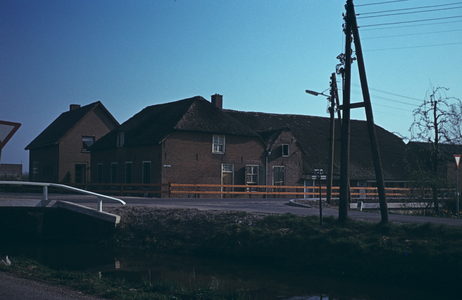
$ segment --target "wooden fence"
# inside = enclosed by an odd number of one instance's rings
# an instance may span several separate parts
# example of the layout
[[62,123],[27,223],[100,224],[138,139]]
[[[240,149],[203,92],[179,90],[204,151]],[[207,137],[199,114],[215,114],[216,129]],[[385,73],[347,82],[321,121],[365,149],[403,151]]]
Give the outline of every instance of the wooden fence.
[[[88,183],[86,184],[75,184],[76,187],[110,195],[129,196],[162,197],[174,198],[177,197],[192,197],[196,198],[207,197],[221,197],[240,198],[244,197],[275,198],[281,197],[302,198],[315,198],[319,199],[319,186],[283,186],[261,185],[229,185],[207,184],[180,184],[176,183],[160,184],[141,184],[125,183],[121,184],[109,183]],[[376,187],[351,187],[350,190],[352,199],[358,200],[365,199],[378,199],[378,192]],[[407,188],[386,188],[386,198],[397,199],[409,198],[411,194],[411,190]],[[332,188],[332,198],[338,198],[339,194],[339,187],[336,186]],[[325,199],[327,192],[327,188],[321,185],[321,197]]]

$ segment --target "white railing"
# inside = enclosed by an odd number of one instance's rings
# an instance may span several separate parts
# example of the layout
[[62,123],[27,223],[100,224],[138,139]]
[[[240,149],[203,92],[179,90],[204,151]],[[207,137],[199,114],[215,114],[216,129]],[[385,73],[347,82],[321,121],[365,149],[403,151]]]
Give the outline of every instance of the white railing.
[[16,181],[0,181],[0,184],[11,185],[21,185],[38,186],[42,186],[43,188],[42,202],[42,206],[46,206],[48,199],[48,187],[54,187],[68,190],[84,194],[95,196],[97,197],[97,211],[102,212],[102,199],[106,199],[115,201],[119,202],[123,205],[127,204],[123,200],[116,198],[77,188],[61,184],[51,183],[34,182]]

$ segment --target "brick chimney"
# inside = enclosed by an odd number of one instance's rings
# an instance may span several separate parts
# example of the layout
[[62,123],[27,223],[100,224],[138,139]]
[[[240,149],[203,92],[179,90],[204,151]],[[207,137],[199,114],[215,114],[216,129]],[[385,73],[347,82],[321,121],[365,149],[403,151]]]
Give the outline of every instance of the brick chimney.
[[222,110],[223,102],[223,96],[218,94],[216,94],[211,96],[211,100],[212,104],[221,110]]
[[72,111],[81,107],[81,105],[77,104],[71,104],[70,107],[70,111]]

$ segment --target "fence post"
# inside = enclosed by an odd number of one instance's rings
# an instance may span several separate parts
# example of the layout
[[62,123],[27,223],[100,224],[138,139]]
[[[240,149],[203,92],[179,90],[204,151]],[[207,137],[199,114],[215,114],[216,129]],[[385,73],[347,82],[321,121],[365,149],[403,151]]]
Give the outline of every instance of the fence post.
[[102,212],[102,199],[103,198],[99,197],[97,199],[97,210],[98,212]]
[[41,204],[42,207],[46,206],[48,204],[46,203],[48,200],[48,186],[43,186],[43,192]]
[[167,186],[168,198],[171,198],[171,183],[169,182],[168,181]]

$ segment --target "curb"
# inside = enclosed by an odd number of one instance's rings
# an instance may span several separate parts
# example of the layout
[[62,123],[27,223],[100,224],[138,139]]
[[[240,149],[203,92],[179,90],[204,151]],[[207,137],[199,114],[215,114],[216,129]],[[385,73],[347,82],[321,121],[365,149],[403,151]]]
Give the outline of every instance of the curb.
[[291,199],[288,204],[294,206],[304,207],[307,208],[311,208],[311,206],[309,205],[301,204],[294,201],[297,199]]

